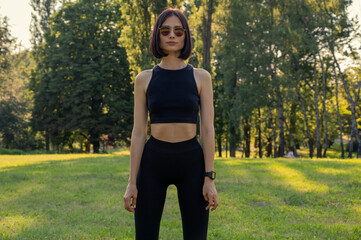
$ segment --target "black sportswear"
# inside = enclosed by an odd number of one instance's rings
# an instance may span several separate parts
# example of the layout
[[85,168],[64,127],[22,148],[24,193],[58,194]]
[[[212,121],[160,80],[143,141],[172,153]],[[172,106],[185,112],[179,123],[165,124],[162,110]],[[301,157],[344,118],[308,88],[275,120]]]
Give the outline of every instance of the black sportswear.
[[146,95],[147,106],[150,114],[150,123],[167,123],[176,122],[197,123],[198,112],[199,112],[200,97],[198,93],[196,82],[194,76],[194,67],[188,63],[187,66],[181,69],[172,70],[163,68],[158,65],[155,66],[152,71],[152,76],[147,88]]
[[[183,236],[183,240],[206,240],[210,210],[205,209],[208,203],[203,197],[202,190],[204,183],[204,178],[205,164],[203,150],[196,136],[191,139],[174,143],[160,140],[155,138],[151,135],[145,144],[136,181],[138,192],[134,217],[135,219],[136,240],[158,240],[161,220],[166,198],[167,189],[169,185],[174,184],[177,188],[179,204],[182,222]],[[170,239],[169,236],[162,236],[162,239]]]

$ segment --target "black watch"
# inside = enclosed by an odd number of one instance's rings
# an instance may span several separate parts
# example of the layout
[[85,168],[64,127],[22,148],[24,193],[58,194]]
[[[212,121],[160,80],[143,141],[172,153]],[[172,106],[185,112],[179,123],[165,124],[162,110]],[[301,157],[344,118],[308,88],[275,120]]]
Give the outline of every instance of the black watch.
[[205,171],[204,176],[206,176],[212,179],[213,181],[216,177],[216,172],[212,171],[208,172],[206,172]]

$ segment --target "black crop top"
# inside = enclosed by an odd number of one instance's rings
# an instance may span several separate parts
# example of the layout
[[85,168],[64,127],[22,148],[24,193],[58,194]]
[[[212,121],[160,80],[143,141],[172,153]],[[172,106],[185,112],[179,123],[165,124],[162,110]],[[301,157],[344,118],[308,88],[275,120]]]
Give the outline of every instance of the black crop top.
[[167,123],[176,122],[197,123],[200,100],[193,72],[193,66],[187,63],[187,66],[181,69],[172,70],[163,68],[158,65],[155,66],[152,71],[152,76],[146,91],[146,97],[147,105],[150,115],[150,123]]

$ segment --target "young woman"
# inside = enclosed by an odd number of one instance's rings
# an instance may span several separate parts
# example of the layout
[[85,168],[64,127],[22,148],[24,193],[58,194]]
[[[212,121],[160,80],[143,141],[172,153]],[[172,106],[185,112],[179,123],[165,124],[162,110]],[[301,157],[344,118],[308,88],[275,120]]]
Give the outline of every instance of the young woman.
[[[210,74],[205,69],[195,68],[183,61],[191,56],[192,47],[191,36],[187,20],[184,14],[177,8],[168,7],[157,18],[153,28],[150,44],[150,50],[156,58],[161,58],[161,62],[152,69],[143,71],[136,76],[134,87],[134,125],[131,138],[130,159],[130,175],[128,185],[123,198],[125,209],[134,213],[136,240],[155,240],[159,238],[160,224],[168,186],[173,184],[177,187],[178,199],[182,220],[183,234],[184,240],[207,240],[207,234],[209,215],[209,209],[215,210],[219,203],[214,182],[215,177],[214,166],[214,128],[213,123],[214,117],[212,83]],[[196,125],[200,106],[200,131],[202,146],[198,141],[196,135]],[[151,135],[147,141],[147,132],[148,110],[150,115]]]

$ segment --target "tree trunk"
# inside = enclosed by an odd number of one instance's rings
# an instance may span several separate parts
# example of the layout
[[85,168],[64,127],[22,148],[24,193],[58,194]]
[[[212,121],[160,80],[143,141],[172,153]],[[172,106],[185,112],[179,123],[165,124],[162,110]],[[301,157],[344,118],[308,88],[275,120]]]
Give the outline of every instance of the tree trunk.
[[283,119],[282,121],[283,117],[284,119],[283,112],[283,104],[281,99],[279,97],[279,112],[278,110],[279,116],[278,115],[279,121],[279,137],[280,141],[278,157],[283,157],[284,155],[285,142],[284,133]]
[[222,139],[221,135],[218,135],[217,138],[218,152],[218,157],[222,157]]
[[336,102],[337,112],[338,122],[340,134],[340,138],[341,152],[341,158],[344,159],[344,154],[343,137],[343,132],[341,118],[339,109],[338,94],[338,82],[337,75],[335,67],[335,63],[333,60],[333,68],[335,83],[336,86],[335,87]]
[[[215,6],[214,0],[208,0],[206,3],[206,10],[203,14],[203,15],[202,19],[203,23],[202,25],[206,28],[203,28],[202,34],[203,50],[203,66],[206,70],[210,71],[211,70],[210,61],[210,51],[212,38],[211,37],[212,16],[212,14],[214,10],[214,4]],[[207,18],[206,16],[207,13]]]
[[85,145],[86,147],[86,152],[89,153],[90,153],[90,143],[88,140],[85,144],[87,145]]
[[261,127],[261,114],[259,106],[258,109],[258,145],[259,153],[259,157],[262,158],[262,141],[261,134],[262,136]]
[[[280,87],[280,83],[275,75],[275,64],[273,60],[273,58],[270,62],[270,66],[269,66],[272,83],[276,81],[276,94],[278,102],[279,111],[279,138],[280,140],[279,151],[277,151],[277,146],[275,142],[275,136],[273,136],[274,138],[274,145],[275,151],[274,153],[275,157],[282,156],[284,155],[284,146],[285,142],[284,135],[283,121],[280,118],[283,117],[283,105]],[[270,24],[270,32],[272,32],[272,30],[274,22],[274,11],[273,4],[272,0],[268,1],[269,6],[271,19]],[[269,52],[274,52],[274,49],[272,49],[272,44],[269,44]],[[273,123],[272,125],[272,131],[274,135],[273,127]],[[270,41],[273,42],[275,41]]]
[[321,158],[322,157],[322,153],[320,141],[320,122],[319,118],[318,99],[318,85],[317,74],[317,70],[316,66],[317,62],[316,55],[314,55],[314,82],[315,80],[314,89],[314,99],[316,118],[316,142],[317,154],[317,158]]
[[228,136],[227,134],[225,146],[226,148],[226,158],[228,158]]
[[255,152],[254,156],[256,157],[254,158],[257,158],[257,154],[258,142],[257,130],[258,132],[257,128],[258,129],[256,126],[256,131],[254,139],[254,147],[253,148]]
[[275,138],[275,134],[273,122],[273,118],[272,113],[269,106],[268,105],[268,110],[270,117],[269,119],[272,131],[270,132],[272,132],[272,136],[274,148],[274,158],[277,158],[278,156],[276,139]]
[[236,142],[240,139],[237,138],[235,126],[232,126],[236,124],[231,122],[230,125],[231,123],[230,130],[230,136],[229,147],[230,157],[235,157],[236,146]]
[[243,120],[244,128],[244,133],[246,145],[245,150],[245,157],[248,158],[250,157],[250,149],[251,139],[251,135],[250,131],[251,129],[248,118],[246,118]]
[[296,89],[298,96],[298,100],[300,101],[305,122],[307,135],[309,148],[309,155],[312,160],[313,154],[313,144],[312,139],[310,133],[309,125],[308,123],[308,119],[305,107],[304,102],[301,95],[298,85],[296,85]]
[[242,142],[242,158],[246,157],[245,156],[245,145],[243,140]]
[[293,148],[294,156],[296,157],[298,156],[296,147],[294,139],[292,133],[291,134],[289,127],[288,129],[288,125],[286,121],[285,122],[285,118],[282,118],[283,122],[284,121],[286,128],[289,133],[291,140]]
[[93,153],[99,153],[100,143],[100,134],[98,133],[91,132],[90,135],[90,144],[94,145],[93,146]]
[[266,153],[266,157],[272,157],[272,134],[271,134],[267,136],[267,140]]
[[50,141],[49,130],[45,130],[45,139],[46,151],[50,151]]
[[[106,145],[106,141],[104,139],[102,142],[102,150],[104,154],[106,146],[104,145]],[[107,149],[108,149],[108,148],[107,147]]]
[[349,150],[348,154],[348,158],[352,158],[353,146],[353,132],[354,132],[351,126],[350,140],[349,143],[349,147],[348,151]]
[[323,157],[326,158],[326,154],[328,147],[328,134],[327,117],[326,98],[326,89],[327,83],[325,75],[324,64],[319,53],[318,54],[320,60],[322,73],[323,88],[322,86],[323,92],[323,104],[324,122],[324,148]]
[[[357,158],[361,158],[361,140],[359,134],[358,127],[357,129],[356,115],[356,111],[357,95],[355,101],[353,99],[350,93],[349,89],[338,62],[335,56],[334,50],[332,48],[332,54],[338,70],[339,72],[339,74],[344,86],[344,88],[347,94],[347,98],[351,108],[352,125],[351,130],[351,141],[352,139],[352,134],[354,134],[358,143]],[[349,154],[349,158],[353,156]],[[359,87],[360,89],[360,84]]]

